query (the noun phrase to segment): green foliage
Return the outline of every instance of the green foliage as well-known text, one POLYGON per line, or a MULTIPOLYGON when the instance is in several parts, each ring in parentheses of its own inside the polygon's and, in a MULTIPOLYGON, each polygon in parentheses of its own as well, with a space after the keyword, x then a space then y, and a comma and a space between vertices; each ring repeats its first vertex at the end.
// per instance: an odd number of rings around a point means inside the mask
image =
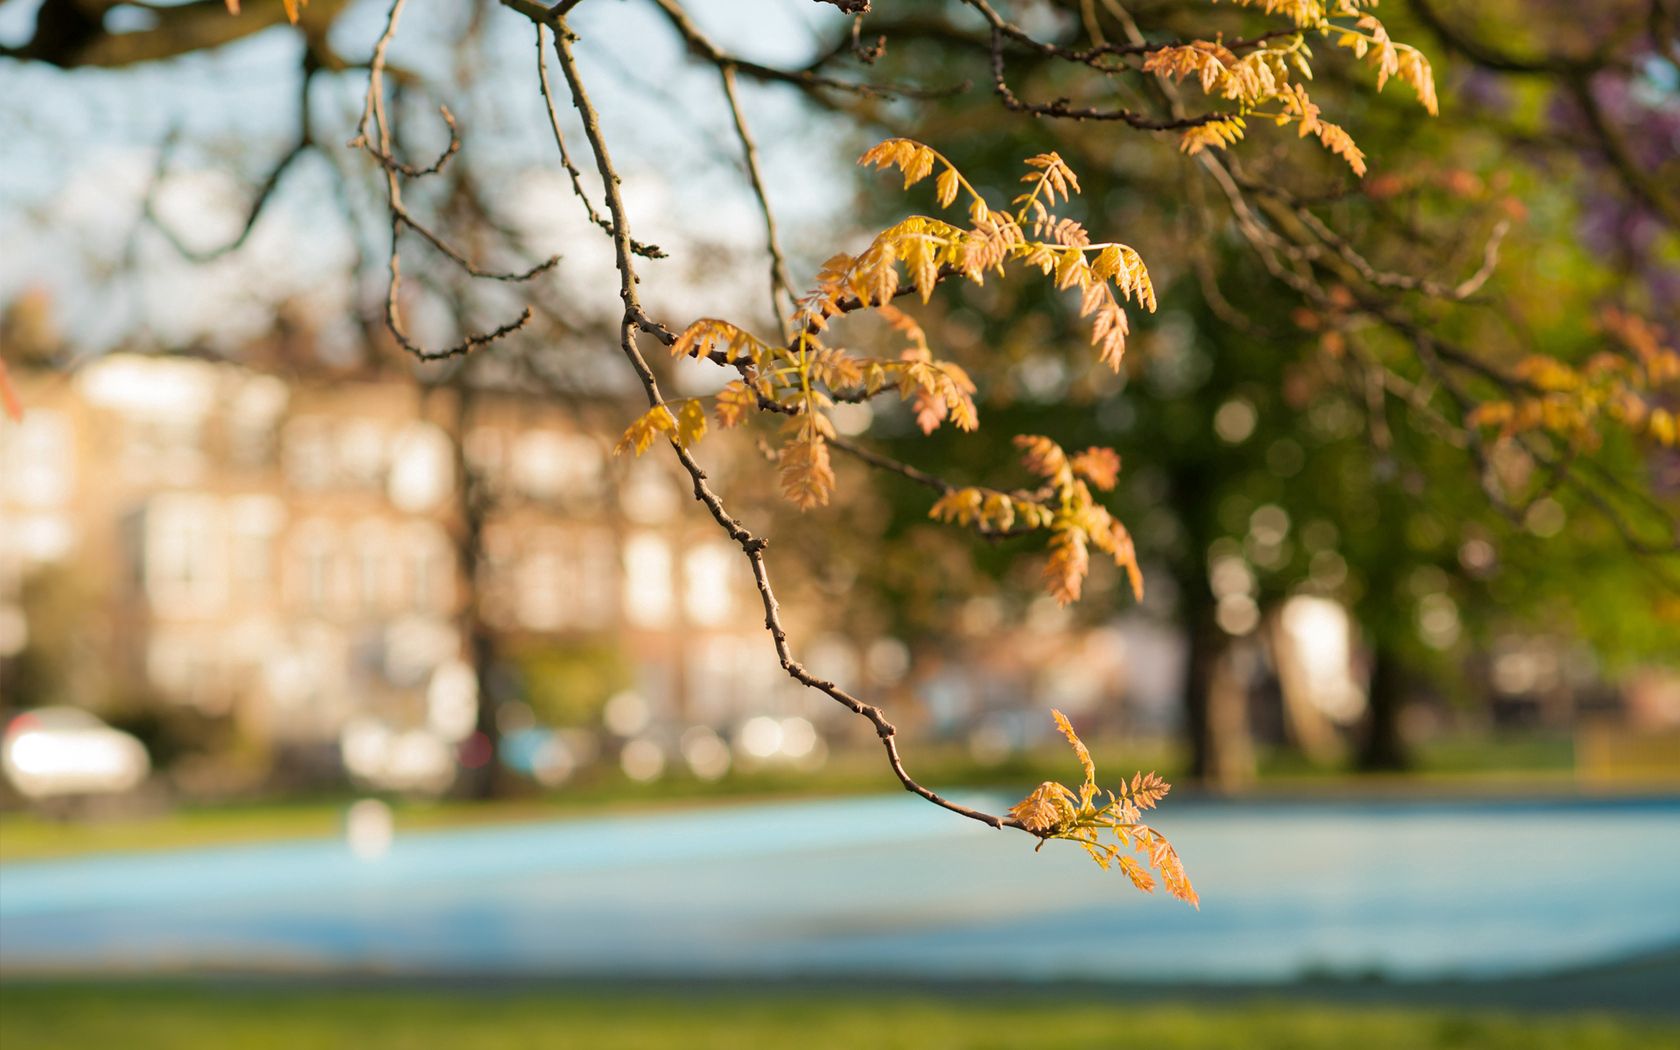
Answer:
POLYGON ((71 569, 54 567, 35 572, 24 579, 18 601, 29 632, 23 649, 0 663, 0 695, 9 706, 32 707, 71 703, 98 703, 111 688, 86 650, 101 615, 96 591, 71 569))
MULTIPOLYGON (((1561 507, 1561 527, 1502 513, 1484 488, 1480 468, 1454 430, 1463 421, 1422 368, 1413 342, 1387 334, 1368 316, 1301 307, 1242 247, 1218 242, 1220 201, 1184 192, 1201 174, 1136 146, 1134 137, 1096 125, 1043 122, 1029 130, 1033 149, 1060 152, 1090 186, 1080 218, 1091 227, 1124 228, 1162 277, 1160 318, 1134 335, 1134 351, 1118 384, 1088 373, 1071 352, 1079 336, 1046 298, 1009 285, 970 294, 922 322, 945 346, 984 313, 984 352, 1056 379, 1045 392, 1001 383, 981 392, 980 411, 993 425, 961 442, 937 441, 918 455, 934 472, 958 475, 1008 454, 991 430, 1049 434, 1065 446, 1113 445, 1128 465, 1113 511, 1130 526, 1146 575, 1164 570, 1173 578, 1181 622, 1208 606, 1208 552, 1218 543, 1247 557, 1249 517, 1262 506, 1284 510, 1291 527, 1279 553, 1252 567, 1262 609, 1306 588, 1350 605, 1369 643, 1392 649, 1414 674, 1456 688, 1464 657, 1508 632, 1537 631, 1586 639, 1609 664, 1675 658, 1680 605, 1662 582, 1676 576, 1674 556, 1641 559, 1588 500, 1561 489, 1543 503, 1547 515, 1561 507), (1428 644, 1419 634, 1420 602, 1450 600, 1463 627, 1458 642, 1428 644), (1254 412, 1254 428, 1239 441, 1223 441, 1210 423, 1233 401, 1254 412)), ((1512 95, 1510 124, 1477 112, 1456 78, 1443 80, 1441 118, 1421 122, 1410 104, 1370 97, 1356 72, 1328 64, 1314 77, 1314 95, 1345 114, 1374 161, 1364 184, 1330 192, 1317 212, 1385 267, 1425 274, 1444 250, 1454 273, 1468 272, 1496 224, 1511 227, 1478 309, 1431 311, 1430 329, 1522 375, 1523 368, 1568 387, 1540 400, 1492 401, 1481 436, 1494 442, 1504 424, 1552 426, 1611 475, 1643 485, 1651 473, 1650 445, 1672 441, 1673 418, 1652 393, 1674 369, 1642 323, 1620 316, 1609 333, 1595 319, 1606 300, 1651 312, 1644 290, 1575 234, 1591 186, 1571 157, 1520 148, 1545 132, 1550 104, 1542 86, 1518 78, 1501 87, 1512 95), (1536 349, 1563 365, 1521 364, 1536 349)), ((917 527, 914 497, 894 492, 889 478, 883 494, 894 508, 888 543, 917 542, 917 558, 879 563, 874 580, 908 628, 930 630, 950 619, 949 587, 913 575, 936 540, 917 527)), ((958 97, 921 110, 912 133, 937 141, 979 186, 1001 182, 1011 163, 975 100, 958 97)), ((1026 573, 1013 569, 1019 549, 999 544, 940 556, 969 562, 972 577, 1002 576, 1009 599, 1024 601, 1026 573)), ((1249 179, 1311 194, 1323 179, 1282 150, 1262 160, 1251 147, 1249 179)), ((1530 486, 1507 494, 1520 504, 1552 475, 1529 463, 1530 486)), ((1204 58, 1162 52, 1158 63, 1189 62, 1199 70, 1204 58)), ((969 69, 955 48, 944 71, 954 77, 969 69)), ((984 520, 985 506, 951 508, 984 520)), ((915 56, 924 74, 936 52, 915 56)))
POLYGON ((633 684, 633 669, 622 650, 610 640, 529 645, 512 658, 522 680, 527 699, 541 723, 556 727, 590 726, 598 723, 601 711, 609 697, 633 684))

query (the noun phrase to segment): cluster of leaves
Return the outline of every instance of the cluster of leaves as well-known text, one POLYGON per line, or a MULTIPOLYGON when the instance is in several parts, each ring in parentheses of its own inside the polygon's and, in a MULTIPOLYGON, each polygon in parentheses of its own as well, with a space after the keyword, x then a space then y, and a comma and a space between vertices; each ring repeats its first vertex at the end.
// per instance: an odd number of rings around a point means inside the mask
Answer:
MULTIPOLYGON (((821 268, 814 288, 794 304, 785 339, 768 340, 727 319, 703 318, 688 326, 671 345, 673 356, 708 359, 740 374, 711 399, 720 426, 737 427, 758 411, 781 416, 780 483, 784 495, 802 509, 828 504, 835 482, 828 449, 836 434, 828 413, 838 401, 857 402, 892 391, 911 404, 920 429, 928 434, 947 422, 966 432, 978 427, 974 382, 961 366, 935 357, 921 326, 892 302, 911 289, 926 303, 939 281, 955 277, 981 284, 991 275, 1006 275, 1011 264, 1039 271, 1060 289, 1080 292, 1080 317, 1090 318, 1090 339, 1103 363, 1118 371, 1129 330, 1126 302, 1154 311, 1157 302, 1149 273, 1137 251, 1117 242, 1094 243, 1082 224, 1053 210, 1080 190, 1077 176, 1055 152, 1028 158, 1025 187, 1008 210, 992 207, 946 158, 922 143, 895 137, 865 152, 859 163, 902 172, 905 188, 933 176, 939 205, 949 208, 966 192, 968 226, 916 214, 879 233, 861 253, 833 255, 821 268), (908 343, 896 359, 856 355, 831 340, 830 321, 853 312, 873 312, 908 343)), ((1071 458, 1047 438, 1022 438, 1029 468, 1046 480, 1040 492, 1015 498, 977 489, 957 489, 938 502, 932 516, 1005 533, 1016 523, 1050 532, 1049 591, 1063 603, 1078 599, 1093 544, 1127 569, 1136 594, 1142 590, 1129 533, 1094 500, 1090 488, 1112 489, 1120 463, 1112 451, 1093 449, 1071 458)), ((617 448, 642 454, 661 434, 686 449, 708 429, 700 399, 654 406, 628 427, 617 448)))
POLYGON ((1052 711, 1057 725, 1076 753, 1085 777, 1078 791, 1054 781, 1043 782, 1009 811, 1012 818, 1040 840, 1038 848, 1051 838, 1077 841, 1103 870, 1117 868, 1142 892, 1154 892, 1156 881, 1145 865, 1131 854, 1140 854, 1157 873, 1169 895, 1199 908, 1199 899, 1172 844, 1156 830, 1143 822, 1142 813, 1155 807, 1168 793, 1171 785, 1155 773, 1136 773, 1130 782, 1122 782, 1117 792, 1099 788, 1094 761, 1064 714, 1052 711))
POLYGON ((1502 437, 1541 429, 1585 448, 1595 448, 1601 443, 1600 422, 1609 420, 1662 447, 1680 447, 1680 416, 1661 402, 1680 402, 1680 352, 1665 342, 1662 330, 1640 318, 1612 310, 1603 316, 1603 327, 1620 345, 1620 350, 1606 350, 1591 357, 1579 369, 1550 356, 1529 356, 1516 366, 1513 377, 1530 391, 1510 399, 1484 402, 1471 413, 1467 422, 1474 426, 1497 427, 1502 437))
POLYGON ((1179 80, 1194 79, 1205 95, 1236 104, 1236 111, 1185 131, 1180 147, 1191 155, 1207 148, 1225 148, 1245 136, 1248 118, 1268 119, 1280 126, 1295 125, 1301 137, 1315 136, 1326 150, 1343 159, 1358 176, 1366 172, 1365 156, 1345 129, 1321 118, 1321 111, 1299 80, 1312 80, 1314 55, 1308 34, 1326 38, 1376 67, 1379 91, 1392 78, 1408 84, 1431 116, 1439 111, 1430 62, 1417 48, 1393 40, 1384 25, 1370 11, 1378 0, 1233 0, 1238 4, 1289 17, 1299 31, 1287 37, 1267 39, 1241 55, 1219 40, 1200 40, 1156 50, 1145 61, 1144 70, 1179 80))
POLYGON ((1061 605, 1079 600, 1089 567, 1089 547, 1096 546, 1126 572, 1136 600, 1143 599, 1143 582, 1130 532, 1096 500, 1091 490, 1111 491, 1117 482, 1121 459, 1111 448, 1092 447, 1071 457, 1050 438, 1034 435, 1017 435, 1013 442, 1024 451, 1023 464, 1044 482, 1037 490, 1006 492, 976 487, 957 488, 946 493, 930 508, 930 518, 976 528, 983 535, 1009 535, 1019 531, 1048 530, 1050 556, 1043 573, 1047 590, 1061 605))
POLYGON ((685 447, 699 441, 707 432, 707 419, 704 407, 699 399, 689 398, 656 406, 636 419, 624 432, 615 448, 617 455, 629 450, 639 456, 650 448, 657 437, 663 434, 685 447))

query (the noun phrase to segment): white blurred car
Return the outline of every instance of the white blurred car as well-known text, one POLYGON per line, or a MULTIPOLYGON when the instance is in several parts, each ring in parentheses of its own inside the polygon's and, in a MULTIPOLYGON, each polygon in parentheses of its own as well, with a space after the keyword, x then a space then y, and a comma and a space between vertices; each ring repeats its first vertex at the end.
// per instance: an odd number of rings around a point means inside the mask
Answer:
POLYGON ((29 798, 120 793, 139 787, 150 771, 150 759, 142 743, 132 735, 110 727, 88 711, 59 705, 26 711, 12 718, 0 739, 0 768, 18 791, 29 798))

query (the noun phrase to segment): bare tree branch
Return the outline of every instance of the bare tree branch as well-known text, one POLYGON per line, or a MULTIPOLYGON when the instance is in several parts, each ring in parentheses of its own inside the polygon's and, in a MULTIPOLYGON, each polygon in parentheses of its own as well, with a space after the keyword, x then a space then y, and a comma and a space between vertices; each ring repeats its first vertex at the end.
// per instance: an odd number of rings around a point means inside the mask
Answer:
POLYGON ((450 133, 450 143, 432 164, 418 168, 399 161, 393 154, 391 121, 387 113, 383 82, 389 46, 395 35, 407 0, 392 0, 385 27, 374 48, 362 114, 351 147, 361 149, 377 159, 383 172, 390 220, 390 249, 387 264, 388 280, 384 309, 386 328, 401 347, 420 360, 430 361, 465 355, 489 345, 522 328, 533 316, 528 306, 517 317, 486 332, 466 335, 458 342, 440 349, 429 349, 415 342, 407 332, 401 305, 401 234, 405 228, 413 231, 472 277, 499 281, 526 282, 559 264, 558 254, 523 272, 500 272, 480 268, 409 212, 402 199, 401 178, 437 175, 460 148, 454 119, 446 107, 440 110, 450 133))
MULTIPOLYGON (((568 175, 575 195, 582 203, 589 221, 611 237, 613 232, 610 222, 598 214, 583 185, 581 172, 571 158, 560 125, 548 76, 546 34, 548 30, 546 23, 539 21, 535 25, 537 66, 540 88, 549 122, 562 164, 568 175)), ((632 247, 637 255, 651 259, 664 258, 666 253, 656 245, 635 242, 632 247)))
MULTIPOLYGON (((897 730, 881 709, 862 701, 833 682, 818 678, 793 656, 763 554, 768 541, 752 533, 727 510, 700 466, 683 446, 672 441, 672 449, 693 483, 694 497, 703 504, 717 523, 740 547, 749 561, 765 613, 765 623, 784 671, 798 683, 824 693, 853 712, 869 720, 882 743, 893 772, 906 789, 946 809, 993 827, 1021 826, 1017 821, 989 814, 949 800, 916 781, 905 768, 895 741, 897 730)), ((618 188, 619 184, 596 112, 588 96, 571 51, 571 34, 563 23, 556 27, 555 49, 601 177, 612 222, 623 313, 620 325, 620 348, 642 383, 651 407, 664 404, 657 380, 636 342, 636 332, 643 327, 644 311, 640 303, 627 214, 618 188)))

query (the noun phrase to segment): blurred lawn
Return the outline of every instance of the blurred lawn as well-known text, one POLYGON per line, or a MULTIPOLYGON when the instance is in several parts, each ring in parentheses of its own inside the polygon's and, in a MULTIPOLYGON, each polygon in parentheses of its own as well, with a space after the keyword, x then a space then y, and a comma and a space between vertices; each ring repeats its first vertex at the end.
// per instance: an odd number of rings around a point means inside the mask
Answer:
MULTIPOLYGON (((555 791, 492 802, 393 800, 399 831, 489 822, 536 820, 734 801, 885 793, 899 790, 876 750, 839 756, 820 770, 770 769, 736 772, 715 783, 680 775, 649 784, 633 783, 613 769, 597 769, 555 791)), ((53 816, 31 811, 0 812, 0 862, 104 851, 163 849, 293 838, 333 836, 341 833, 344 810, 356 796, 334 795, 187 805, 153 812, 72 810, 53 816)), ((1567 795, 1577 790, 1569 739, 1525 736, 1508 739, 1443 740, 1421 750, 1413 773, 1355 777, 1340 769, 1313 766, 1288 753, 1261 755, 1257 794, 1339 798, 1441 795, 1514 797, 1567 795)), ((947 789, 982 789, 1021 793, 1045 779, 1076 780, 1080 772, 1070 752, 1060 746, 1016 755, 1000 763, 980 764, 958 745, 924 744, 913 760, 920 779, 947 789)), ((1117 751, 1098 746, 1092 749, 1103 776, 1117 778, 1139 769, 1158 769, 1172 777, 1179 762, 1171 750, 1117 751)), ((1662 784, 1628 783, 1623 790, 1674 790, 1680 783, 1676 778, 1662 784)))
POLYGON ((429 989, 329 991, 244 985, 216 986, 99 983, 0 985, 0 1044, 8 1050, 101 1048, 196 1050, 444 1048, 466 1050, 512 1047, 685 1048, 798 1047, 802 1050, 826 1048, 1147 1047, 1151 1050, 1351 1050, 1424 1050, 1444 1047, 1483 1050, 1666 1050, 1680 1044, 1680 1027, 1597 1016, 1522 1017, 1426 1010, 1379 1010, 1274 1004, 1233 1007, 1187 1006, 1083 1005, 1024 996, 963 998, 847 992, 754 995, 535 994, 452 993, 429 989))

